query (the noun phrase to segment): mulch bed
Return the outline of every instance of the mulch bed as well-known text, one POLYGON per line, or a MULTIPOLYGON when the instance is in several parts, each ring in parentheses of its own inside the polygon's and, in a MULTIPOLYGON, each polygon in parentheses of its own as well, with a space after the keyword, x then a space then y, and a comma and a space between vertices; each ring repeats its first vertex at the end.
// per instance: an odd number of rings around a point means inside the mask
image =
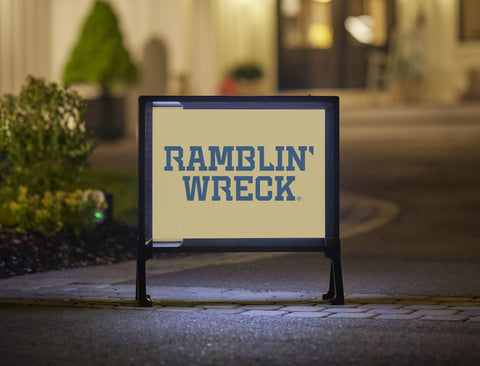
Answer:
POLYGON ((78 236, 65 234, 51 235, 35 232, 20 231, 14 228, 4 227, 0 229, 0 278, 6 278, 17 275, 66 268, 82 267, 94 264, 109 264, 136 258, 137 235, 137 228, 126 225, 122 223, 114 222, 108 225, 99 225, 93 232, 84 233, 78 236))

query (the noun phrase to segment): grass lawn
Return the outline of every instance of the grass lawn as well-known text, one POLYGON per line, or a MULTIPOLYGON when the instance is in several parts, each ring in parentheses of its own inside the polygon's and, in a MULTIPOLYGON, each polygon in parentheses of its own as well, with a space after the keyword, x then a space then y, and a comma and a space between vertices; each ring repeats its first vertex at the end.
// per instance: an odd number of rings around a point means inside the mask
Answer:
POLYGON ((137 171, 124 169, 103 169, 91 167, 86 171, 85 178, 84 188, 101 189, 113 194, 113 216, 114 220, 119 221, 132 226, 138 226, 138 194, 137 171))

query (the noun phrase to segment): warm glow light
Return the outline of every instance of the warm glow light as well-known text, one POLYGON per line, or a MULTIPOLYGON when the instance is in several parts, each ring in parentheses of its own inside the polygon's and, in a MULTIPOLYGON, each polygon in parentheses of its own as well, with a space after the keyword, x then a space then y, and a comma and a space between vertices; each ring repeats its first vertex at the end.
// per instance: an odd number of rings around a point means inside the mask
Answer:
POLYGON ((333 43, 333 33, 332 28, 324 24, 315 23, 310 26, 308 30, 308 38, 310 45, 316 48, 327 49, 331 47, 333 43))
POLYGON ((330 0, 315 0, 316 2, 323 3, 328 3, 332 1, 330 0))
POLYGON ((301 10, 301 4, 299 0, 282 0, 281 5, 281 10, 283 15, 287 17, 294 17, 298 15, 301 10))
POLYGON ((358 41, 365 44, 371 44, 374 39, 374 34, 375 20, 371 16, 365 15, 356 17, 350 16, 346 18, 345 23, 345 27, 348 32, 358 41))

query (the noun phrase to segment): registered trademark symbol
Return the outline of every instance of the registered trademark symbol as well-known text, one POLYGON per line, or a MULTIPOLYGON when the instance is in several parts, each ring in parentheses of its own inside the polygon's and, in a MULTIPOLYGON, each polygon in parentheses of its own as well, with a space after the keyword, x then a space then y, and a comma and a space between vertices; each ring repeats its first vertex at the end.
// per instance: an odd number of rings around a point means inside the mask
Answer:
POLYGON ((297 199, 297 201, 301 201, 302 197, 300 196, 298 196, 297 199))

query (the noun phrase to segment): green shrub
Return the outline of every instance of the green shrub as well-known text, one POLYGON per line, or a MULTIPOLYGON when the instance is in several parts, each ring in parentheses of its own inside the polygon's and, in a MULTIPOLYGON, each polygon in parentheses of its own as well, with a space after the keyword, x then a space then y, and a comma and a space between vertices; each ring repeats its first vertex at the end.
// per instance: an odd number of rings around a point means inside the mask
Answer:
POLYGON ((88 157, 95 146, 95 140, 85 125, 84 118, 86 107, 86 102, 76 92, 62 87, 55 83, 46 83, 41 79, 28 77, 27 82, 18 96, 7 95, 0 99, 0 150, 4 155, 4 160, 0 165, 1 184, 0 189, 13 190, 14 197, 20 186, 25 186, 29 192, 39 194, 49 191, 72 190, 77 186, 88 163, 88 157))
POLYGON ((0 99, 0 223, 45 232, 55 232, 72 230, 76 233, 82 230, 90 228, 94 223, 92 210, 99 204, 91 200, 90 193, 77 191, 88 163, 88 157, 95 146, 95 140, 85 124, 84 117, 87 103, 75 92, 54 83, 47 83, 43 80, 29 76, 19 95, 6 95, 0 99))

